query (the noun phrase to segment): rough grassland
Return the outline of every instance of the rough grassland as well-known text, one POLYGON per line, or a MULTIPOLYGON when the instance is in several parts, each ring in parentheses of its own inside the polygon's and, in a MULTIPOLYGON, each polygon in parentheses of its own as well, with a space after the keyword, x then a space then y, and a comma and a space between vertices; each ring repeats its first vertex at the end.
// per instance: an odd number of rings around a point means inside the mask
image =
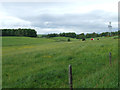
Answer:
POLYGON ((76 88, 114 88, 118 87, 118 39, 113 39, 113 37, 100 38, 100 40, 96 40, 92 41, 88 38, 87 41, 83 42, 81 40, 71 39, 71 43, 66 41, 67 38, 62 38, 60 37, 48 39, 44 38, 40 38, 18 37, 3 37, 2 40, 3 38, 2 44, 3 42, 2 51, 3 55, 2 56, 2 79, 3 77, 2 85, 3 83, 3 88, 69 88, 68 79, 68 65, 70 64, 72 65, 73 73, 73 87, 76 88), (112 66, 109 65, 109 52, 113 53, 112 54, 112 66))

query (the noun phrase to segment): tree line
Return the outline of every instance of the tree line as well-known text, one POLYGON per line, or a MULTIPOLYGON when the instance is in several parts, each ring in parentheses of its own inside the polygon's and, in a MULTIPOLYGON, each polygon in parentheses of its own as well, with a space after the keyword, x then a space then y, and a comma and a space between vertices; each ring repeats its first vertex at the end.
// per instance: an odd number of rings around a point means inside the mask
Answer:
POLYGON ((84 34, 85 33, 77 34, 73 32, 66 33, 62 33, 56 34, 58 33, 53 33, 45 35, 42 35, 42 37, 48 37, 46 38, 55 37, 69 37, 79 39, 88 38, 92 38, 106 36, 104 37, 114 36, 118 35, 118 32, 120 35, 120 31, 115 31, 117 32, 104 32, 97 34, 99 33, 92 32, 94 33, 90 33, 84 34))
POLYGON ((33 29, 24 29, 18 28, 20 29, 0 29, 2 32, 2 36, 20 36, 33 37, 37 37, 37 32, 33 29))
MULTIPOLYGON (((105 36, 105 37, 109 36, 113 36, 120 35, 120 30, 119 30, 115 32, 104 32, 97 34, 99 33, 92 32, 94 33, 90 33, 84 34, 85 33, 77 34, 74 32, 65 33, 65 32, 57 34, 58 33, 53 33, 45 35, 42 35, 42 37, 48 37, 46 38, 55 37, 69 37, 79 39, 88 38, 92 38, 105 36)), ((2 30, 2 36, 22 36, 33 37, 37 37, 37 32, 33 29, 24 29, 18 28, 20 29, 0 29, 1 32, 2 30)))

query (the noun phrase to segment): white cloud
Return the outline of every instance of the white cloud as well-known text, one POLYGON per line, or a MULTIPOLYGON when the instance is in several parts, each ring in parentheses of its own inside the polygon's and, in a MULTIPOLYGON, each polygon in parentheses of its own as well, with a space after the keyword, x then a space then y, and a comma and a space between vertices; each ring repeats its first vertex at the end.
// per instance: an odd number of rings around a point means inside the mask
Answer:
POLYGON ((0 16, 0 26, 1 28, 8 27, 20 26, 21 27, 26 26, 30 26, 31 24, 31 22, 22 20, 18 18, 10 16, 0 16))
POLYGON ((16 26, 23 27, 32 25, 31 24, 31 22, 23 20, 17 17, 12 16, 8 15, 10 14, 6 12, 6 11, 0 3, 0 28, 14 28, 16 26))

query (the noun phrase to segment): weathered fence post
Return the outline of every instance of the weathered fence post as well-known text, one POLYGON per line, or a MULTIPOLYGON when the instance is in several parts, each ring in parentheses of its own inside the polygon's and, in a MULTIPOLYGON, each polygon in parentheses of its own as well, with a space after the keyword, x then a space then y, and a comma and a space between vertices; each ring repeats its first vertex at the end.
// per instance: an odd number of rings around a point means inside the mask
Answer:
POLYGON ((72 83, 72 67, 73 66, 69 65, 69 78, 70 90, 73 90, 72 83))
POLYGON ((109 54, 109 62, 111 66, 111 51, 109 54))

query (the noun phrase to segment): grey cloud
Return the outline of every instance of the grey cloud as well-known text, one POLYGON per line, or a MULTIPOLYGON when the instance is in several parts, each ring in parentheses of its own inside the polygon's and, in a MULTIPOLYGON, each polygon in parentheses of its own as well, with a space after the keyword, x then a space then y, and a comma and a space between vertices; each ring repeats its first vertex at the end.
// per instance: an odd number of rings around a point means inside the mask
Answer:
POLYGON ((77 30, 78 29, 82 29, 84 31, 91 31, 91 30, 95 31, 99 30, 98 31, 107 29, 107 25, 104 24, 107 22, 109 22, 109 20, 113 21, 117 21, 117 17, 116 19, 117 16, 114 16, 110 17, 110 13, 104 12, 105 11, 101 11, 97 10, 99 11, 94 11, 84 14, 72 14, 58 15, 52 14, 54 15, 50 14, 42 14, 38 16, 34 17, 23 17, 23 19, 28 20, 31 22, 32 22, 32 26, 43 28, 72 28, 77 30), (51 22, 47 25, 43 24, 46 22, 51 22))
MULTIPOLYGON (((6 7, 7 12, 11 15, 15 17, 17 17, 23 20, 31 22, 31 27, 35 27, 40 28, 46 30, 43 28, 58 29, 56 28, 72 29, 76 32, 101 32, 107 30, 107 25, 104 23, 110 22, 108 21, 117 22, 117 14, 113 14, 109 12, 106 12, 101 10, 97 10, 90 12, 82 14, 76 13, 78 14, 56 14, 52 11, 51 13, 49 9, 49 8, 53 8, 58 6, 59 7, 63 7, 60 5, 65 5, 63 2, 62 4, 60 3, 29 3, 15 3, 9 4, 10 3, 6 4, 2 4, 6 7)), ((117 30, 117 27, 113 27, 116 28, 117 30)))

